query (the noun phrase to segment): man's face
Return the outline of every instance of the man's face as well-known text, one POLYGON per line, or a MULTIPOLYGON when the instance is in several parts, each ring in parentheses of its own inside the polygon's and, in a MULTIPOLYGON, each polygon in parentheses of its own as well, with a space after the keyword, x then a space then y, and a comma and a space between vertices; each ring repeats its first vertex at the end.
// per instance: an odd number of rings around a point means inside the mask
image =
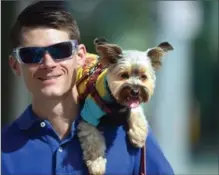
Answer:
MULTIPOLYGON (((37 64, 22 64, 18 63, 15 59, 10 59, 10 64, 17 74, 17 75, 21 75, 24 79, 26 86, 31 93, 34 99, 46 99, 44 98, 52 99, 58 99, 62 98, 71 91, 75 83, 76 72, 76 68, 82 65, 85 58, 86 51, 84 45, 79 45, 78 51, 73 54, 72 58, 56 61, 54 61, 50 54, 46 53, 43 57, 42 62, 37 64)), ((34 29, 23 31, 23 39, 22 43, 23 43, 22 47, 33 47, 35 46, 40 47, 47 46, 66 41, 70 40, 67 32, 66 31, 47 28, 38 28, 34 29)))

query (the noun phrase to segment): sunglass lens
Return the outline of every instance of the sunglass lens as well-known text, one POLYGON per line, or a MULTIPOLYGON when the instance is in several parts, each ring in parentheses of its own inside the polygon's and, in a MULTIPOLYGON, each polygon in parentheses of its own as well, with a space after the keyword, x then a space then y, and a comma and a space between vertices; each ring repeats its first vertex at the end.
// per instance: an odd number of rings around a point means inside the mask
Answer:
POLYGON ((23 62, 27 64, 35 63, 39 63, 40 62, 44 52, 44 49, 40 48, 32 47, 28 47, 26 48, 21 48, 19 54, 22 61, 23 62))
POLYGON ((48 49, 47 50, 54 60, 55 59, 62 59, 70 57, 72 54, 72 48, 73 50, 71 42, 64 42, 62 43, 56 44, 52 46, 48 47, 48 49))

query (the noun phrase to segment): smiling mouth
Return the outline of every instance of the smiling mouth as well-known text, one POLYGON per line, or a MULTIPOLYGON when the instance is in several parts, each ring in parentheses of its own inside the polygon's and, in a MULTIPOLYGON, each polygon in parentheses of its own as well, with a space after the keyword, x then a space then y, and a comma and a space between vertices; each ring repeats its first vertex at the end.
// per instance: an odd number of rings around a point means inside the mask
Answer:
POLYGON ((38 79, 42 81, 51 80, 55 79, 61 76, 62 75, 57 75, 55 76, 42 77, 38 77, 38 79))

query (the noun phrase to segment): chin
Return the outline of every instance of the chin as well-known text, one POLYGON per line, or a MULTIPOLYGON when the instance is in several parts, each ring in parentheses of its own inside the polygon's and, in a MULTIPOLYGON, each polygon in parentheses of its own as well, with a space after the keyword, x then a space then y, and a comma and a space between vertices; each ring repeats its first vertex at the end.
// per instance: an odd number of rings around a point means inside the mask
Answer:
POLYGON ((51 99, 55 99, 65 96, 66 93, 67 92, 59 89, 51 88, 52 87, 48 88, 45 88, 41 89, 41 90, 40 94, 45 97, 51 99))

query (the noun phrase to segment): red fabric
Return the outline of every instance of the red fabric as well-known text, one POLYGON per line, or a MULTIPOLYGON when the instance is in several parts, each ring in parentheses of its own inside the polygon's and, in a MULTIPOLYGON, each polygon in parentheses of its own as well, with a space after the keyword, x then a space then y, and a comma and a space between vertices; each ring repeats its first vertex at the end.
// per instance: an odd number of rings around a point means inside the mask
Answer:
POLYGON ((140 174, 138 175, 146 175, 146 166, 145 161, 146 155, 145 157, 146 150, 145 145, 142 149, 141 147, 141 158, 140 162, 141 160, 140 167, 140 174))

